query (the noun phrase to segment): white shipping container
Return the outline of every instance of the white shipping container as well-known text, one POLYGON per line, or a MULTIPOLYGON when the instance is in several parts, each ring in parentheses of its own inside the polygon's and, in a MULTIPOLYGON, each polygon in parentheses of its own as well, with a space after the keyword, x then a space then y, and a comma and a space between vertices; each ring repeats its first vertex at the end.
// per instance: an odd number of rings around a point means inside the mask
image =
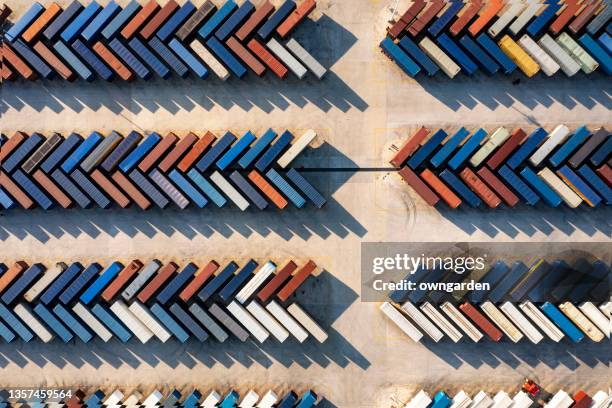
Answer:
POLYGON ((525 392, 521 391, 519 391, 515 396, 513 399, 513 403, 511 408, 530 408, 533 403, 533 401, 525 392))
POLYGON ((519 307, 525 314, 528 317, 534 322, 536 326, 542 330, 550 339, 558 343, 564 336, 563 332, 558 329, 556 325, 547 318, 533 303, 527 301, 520 304, 519 307))
POLYGON ((129 310, 162 342, 164 343, 171 338, 171 334, 162 326, 147 308, 138 301, 134 301, 129 307, 129 310))
POLYGON ((140 392, 135 391, 121 404, 127 408, 136 408, 141 406, 140 402, 142 398, 142 394, 138 393, 140 392))
POLYGON ((122 301, 117 301, 111 305, 110 308, 113 312, 125 325, 129 330, 133 332, 136 337, 144 344, 148 342, 154 335, 147 327, 136 318, 128 308, 122 301))
POLYGON ((566 302, 558 306, 559 308, 572 322, 594 342, 601 342, 605 337, 603 333, 575 306, 570 302, 566 302))
POLYGON ((569 35, 564 32, 558 36, 556 40, 559 45, 572 56, 573 59, 579 64, 584 73, 588 74, 593 72, 599 67, 599 63, 581 46, 569 35))
POLYGON ((513 403, 512 399, 509 396, 506 392, 502 391, 500 391, 494 396, 493 400, 493 404, 491 408, 509 408, 513 403))
POLYGON ((119 406, 121 402, 124 397, 124 394, 119 390, 115 390, 114 392, 109 395, 103 403, 103 405, 107 406, 108 407, 115 407, 119 406))
POLYGON ((488 408, 493 404, 493 400, 487 395, 487 393, 481 390, 476 395, 473 399, 472 403, 469 408, 488 408))
POLYGON ((552 150, 566 139, 570 132, 569 128, 564 125, 558 125, 549 135, 547 138, 533 154, 529 157, 529 161, 535 166, 537 166, 544 161, 544 160, 552 151, 552 150))
POLYGON ((150 408, 154 407, 160 402, 163 397, 163 395, 160 391, 156 390, 155 390, 143 401, 142 406, 146 408, 150 408))
POLYGON ((545 408, 568 408, 573 405, 574 401, 565 391, 561 390, 555 394, 549 402, 544 405, 545 408))
POLYGON ((508 317, 526 336, 532 343, 537 344, 543 340, 543 336, 516 307, 513 303, 509 302, 505 302, 500 308, 508 317))
POLYGON ((558 63, 560 67, 567 76, 571 77, 580 71, 580 65, 551 37, 547 34, 545 34, 538 40, 538 44, 548 53, 550 57, 558 63))
POLYGON ((269 337, 269 333, 247 310, 236 302, 237 301, 232 301, 227 307, 228 311, 234 315, 234 316, 261 344, 269 337))
POLYGON ((240 408, 251 408, 255 407, 255 406, 259 400, 259 396, 254 390, 250 390, 245 396, 242 400, 238 406, 240 408))
POLYGON ((443 337, 443 333, 429 321, 425 315, 415 306, 410 302, 405 302, 402 306, 402 308, 407 315, 419 326, 423 329, 423 330, 430 338, 436 342, 439 342, 443 337))
POLYGON ((431 404, 432 400, 431 397, 424 391, 422 390, 403 407, 405 408, 426 408, 431 404))
POLYGON ((321 343, 325 342, 327 340, 328 336, 318 324, 296 303, 294 303, 289 306, 287 310, 308 332, 316 339, 321 343))
POLYGON ((540 178, 552 189, 557 193, 570 208, 576 208, 581 204, 582 200, 577 194, 558 177, 547 167, 541 170, 537 173, 540 178))
POLYGON ((518 42, 525 50, 540 66, 542 70, 547 76, 551 76, 555 74, 560 68, 559 64, 556 63, 543 49, 539 47, 537 43, 526 34, 520 38, 518 42))
POLYGON ((590 407, 588 408, 609 408, 612 404, 612 396, 605 392, 600 390, 592 397, 593 401, 590 407))
POLYGON ((428 37, 424 37, 419 43, 420 48, 437 64, 448 77, 452 79, 460 72, 461 68, 432 41, 428 37))
POLYGON ((525 4, 521 2, 510 3, 510 5, 498 18, 493 25, 489 28, 488 32, 493 38, 500 34, 511 21, 525 8, 525 4))
POLYGON ((438 326, 453 342, 457 343, 463 336, 460 331, 455 328, 449 320, 444 317, 438 310, 435 306, 428 302, 426 302, 420 306, 420 308, 426 316, 438 326))
POLYGON ((229 77, 229 73, 227 69, 218 61, 216 57, 211 54, 208 50, 201 42, 197 40, 193 40, 190 46, 195 53, 204 61, 219 78, 223 81, 227 80, 229 77))
POLYGON ((243 305, 261 285, 265 282, 267 278, 273 274, 276 269, 276 265, 273 262, 269 261, 263 265, 236 295, 235 299, 243 305))
POLYGON ((27 326, 45 343, 50 342, 55 336, 47 330, 38 320, 32 313, 27 305, 21 304, 15 305, 14 311, 17 316, 20 317, 27 326))
POLYGON ((209 394, 200 405, 203 408, 215 408, 217 405, 221 400, 221 396, 218 392, 213 390, 209 394))
POLYGON ((466 408, 471 404, 472 400, 463 390, 460 390, 455 396, 452 400, 452 404, 451 404, 450 408, 466 408))
POLYGON ((283 62, 287 65, 290 70, 300 79, 301 79, 305 76, 307 72, 306 68, 277 41, 272 37, 267 43, 268 48, 283 62))
POLYGON ((289 333, 290 333, 301 343, 307 339, 308 334, 290 314, 281 306, 274 300, 266 305, 266 309, 286 328, 289 333))
POLYGON ((609 316, 607 317, 603 314, 601 310, 596 307, 593 303, 589 302, 585 302, 578 306, 580 310, 598 327, 607 338, 610 338, 612 327, 612 322, 609 316))
POLYGON ((520 330, 490 301, 485 301, 480 307, 485 313, 514 343, 518 343, 524 336, 520 330))
POLYGON ((474 342, 478 342, 484 335, 470 322, 467 319, 454 305, 448 302, 444 302, 440 307, 458 327, 466 333, 474 342))
POLYGON ((112 337, 111 332, 101 323, 99 321, 92 313, 80 303, 76 303, 72 309, 78 317, 98 335, 104 342, 108 342, 112 337))
POLYGON ((475 167, 480 165, 492 152, 507 140, 510 136, 510 132, 504 127, 501 127, 496 130, 482 146, 477 150, 475 154, 471 156, 470 160, 470 164, 475 167))
POLYGON ((315 131, 311 129, 309 129, 299 138, 293 143, 290 147, 277 161, 279 166, 284 169, 304 150, 317 135, 315 131))
POLYGON ((257 404, 257 408, 271 408, 275 405, 278 400, 277 394, 273 392, 275 391, 269 390, 262 398, 258 405, 257 404))
POLYGON ((268 331, 281 343, 285 341, 289 336, 289 332, 283 328, 283 326, 265 309, 261 305, 254 300, 248 304, 246 308, 268 331))
POLYGON ((380 306, 380 310, 391 320, 407 335, 415 342, 419 342, 423 335, 412 323, 408 321, 404 315, 400 312, 389 302, 385 302, 380 306))
POLYGON ((524 11, 520 14, 514 22, 510 25, 509 30, 515 35, 519 33, 523 28, 531 19, 538 11, 543 5, 539 0, 532 0, 524 11))
POLYGON ((29 302, 33 302, 64 270, 64 269, 58 266, 57 267, 46 271, 40 279, 25 293, 24 298, 29 302))
POLYGON ((319 79, 323 78, 327 71, 324 67, 293 38, 286 42, 286 46, 296 57, 302 61, 311 72, 319 79))
POLYGON ((602 312, 608 318, 610 318, 612 314, 612 302, 606 302, 599 306, 599 308, 602 312))
POLYGON ((230 199, 241 211, 245 211, 249 207, 249 203, 217 170, 209 177, 230 199))

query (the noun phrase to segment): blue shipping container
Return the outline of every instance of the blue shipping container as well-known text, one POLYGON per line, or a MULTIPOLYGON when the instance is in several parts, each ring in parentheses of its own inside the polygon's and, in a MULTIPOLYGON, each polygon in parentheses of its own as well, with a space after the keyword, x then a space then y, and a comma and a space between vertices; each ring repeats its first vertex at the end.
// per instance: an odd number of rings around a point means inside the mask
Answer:
POLYGON ((489 36, 485 33, 481 33, 477 38, 477 42, 490 54, 503 69, 505 74, 509 75, 517 68, 516 64, 509 58, 489 36))
POLYGON ((1 300, 7 305, 11 304, 19 297, 23 294, 28 287, 30 285, 43 274, 45 268, 41 263, 36 263, 29 267, 2 295, 1 300))
POLYGON ((104 289, 119 273, 123 269, 123 265, 119 262, 113 262, 107 269, 103 271, 99 277, 84 291, 80 297, 80 301, 86 305, 90 304, 98 294, 104 290, 104 289))
POLYGON ((251 147, 244 155, 243 157, 239 159, 238 163, 242 169, 247 169, 257 158, 270 143, 276 138, 277 134, 272 129, 268 129, 251 147))
POLYGON ((286 174, 289 179, 302 191, 317 208, 322 208, 326 204, 326 200, 298 171, 293 168, 291 168, 286 174))
POLYGON ((259 264, 253 260, 249 260, 249 262, 234 276, 232 280, 223 287, 219 293, 219 297, 224 301, 227 302, 231 301, 232 297, 253 273, 259 264))
POLYGON ((67 46, 63 42, 59 41, 52 46, 71 68, 85 81, 90 82, 94 80, 95 76, 67 46))
POLYGON ((475 208, 479 207, 482 203, 481 199, 472 192, 456 175, 445 169, 439 175, 442 179, 448 183, 450 187, 466 201, 470 206, 475 208))
POLYGON ((110 41, 109 46, 117 55, 131 70, 135 72, 138 77, 142 79, 149 79, 152 75, 148 68, 146 68, 144 64, 140 62, 132 52, 127 48, 116 37, 110 41))
POLYGON ((220 272, 207 284, 200 291, 198 294, 198 299, 199 297, 202 302, 206 302, 211 296, 213 296, 222 285, 233 276, 234 272, 238 269, 238 265, 232 261, 220 272))
POLYGON ((498 72, 500 67, 473 39, 466 33, 459 41, 464 48, 473 56, 475 60, 480 66, 486 70, 488 74, 492 75, 498 72))
POLYGON ((251 13, 255 10, 255 6, 248 0, 246 0, 223 24, 216 32, 215 35, 220 41, 225 41, 236 29, 240 24, 248 18, 251 13))
POLYGON ((117 15, 122 8, 113 0, 111 0, 94 18, 85 29, 81 33, 82 38, 87 42, 91 42, 96 39, 102 30, 107 24, 107 23, 117 15))
POLYGON ((407 36, 403 36, 398 44, 410 57, 414 58, 419 65, 426 71, 429 76, 433 76, 439 71, 439 67, 407 36))
POLYGON ((41 296, 40 300, 43 304, 47 305, 54 301, 54 300, 65 287, 83 270, 83 266, 79 262, 75 262, 63 271, 44 292, 41 296))
POLYGON ((169 78, 171 74, 170 71, 164 63, 151 52, 138 38, 135 37, 130 40, 129 45, 140 58, 160 77, 163 79, 169 78))
POLYGON ((185 78, 189 73, 188 69, 164 43, 160 41, 157 37, 153 37, 148 43, 151 47, 180 77, 185 78))
POLYGON ((214 37, 211 37, 206 43, 213 53, 216 54, 230 71, 239 78, 242 78, 247 72, 246 68, 235 58, 231 52, 214 37))
POLYGON ((194 335, 196 339, 202 342, 208 338, 208 335, 201 327, 185 310, 181 308, 178 304, 175 303, 170 306, 169 310, 182 324, 186 328, 194 335))
POLYGON ((226 132, 224 136, 216 142, 200 160, 196 164, 196 168, 202 172, 206 171, 223 153, 228 148, 233 144, 236 138, 231 132, 226 132))
POLYGON ((190 0, 187 0, 167 21, 157 32, 156 34, 158 38, 163 41, 167 41, 178 29, 180 25, 184 23, 196 9, 196 8, 190 0))
POLYGON ((170 331, 181 343, 185 343, 189 339, 189 335, 160 305, 154 304, 150 309, 153 314, 154 314, 164 327, 170 331))
POLYGON ((547 302, 540 307, 540 308, 573 342, 578 343, 584 338, 584 334, 566 317, 561 313, 558 308, 549 302, 547 302))
POLYGON ((188 50, 185 47, 181 42, 175 38, 170 41, 169 45, 171 49, 175 52, 196 75, 199 79, 204 79, 208 77, 209 73, 206 67, 188 50))
MULTIPOLYGON (((455 42, 445 33, 444 33, 438 37, 437 41, 444 50, 446 50, 468 75, 473 75, 478 69, 476 64, 467 54, 463 52, 455 42)), ((458 3, 463 7, 463 2, 458 3)))
POLYGON ((133 167, 137 165, 144 156, 152 150, 157 143, 161 140, 161 136, 157 133, 153 132, 128 155, 119 165, 119 167, 123 172, 128 173, 133 167))
POLYGON ((552 166, 557 167, 561 166, 566 159, 586 140, 591 133, 586 126, 579 127, 567 141, 561 145, 549 159, 552 166))
POLYGON ((380 43, 380 46, 388 57, 396 63, 404 72, 412 77, 414 77, 420 72, 420 68, 399 46, 395 44, 391 38, 387 37, 380 43))
POLYGON ((80 13, 83 8, 83 6, 79 0, 74 0, 69 6, 62 11, 58 17, 54 19, 48 27, 44 30, 43 35, 46 39, 52 41, 75 16, 80 13))
POLYGON ((305 200, 277 171, 272 168, 265 174, 275 186, 282 191, 285 196, 298 208, 303 208, 305 204, 305 200))
POLYGON ((427 160, 442 143, 446 139, 448 135, 443 129, 438 129, 428 140, 428 141, 415 151, 412 155, 407 162, 407 165, 414 170, 421 166, 421 164, 427 160))
POLYGON ((95 304, 91 310, 94 315, 116 336, 124 343, 128 342, 132 335, 123 325, 119 322, 103 307, 99 304, 95 304))
POLYGON ((45 9, 40 3, 34 2, 22 17, 13 24, 13 26, 4 33, 4 36, 8 42, 12 42, 18 39, 18 38, 34 21, 45 9))
POLYGON ((62 339, 64 343, 68 343, 73 337, 72 333, 42 304, 37 304, 33 309, 36 314, 44 321, 46 325, 62 339))
POLYGON ((529 167, 525 167, 520 173, 522 177, 526 180, 529 185, 535 189, 548 205, 555 207, 559 206, 563 202, 560 196, 553 190, 529 167))
POLYGON ((195 264, 190 262, 190 263, 186 265, 180 273, 176 274, 172 280, 167 284, 157 296, 156 299, 161 305, 165 305, 187 282, 197 272, 198 268, 195 264))
POLYGON ((263 172, 270 166, 283 151, 292 141, 294 137, 287 129, 276 141, 259 159, 255 164, 255 168, 260 171, 263 172))
POLYGON ((462 127, 448 140, 447 140, 434 156, 430 159, 430 163, 436 168, 440 167, 447 159, 456 149, 465 138, 469 135, 469 131, 462 127))
POLYGON ((85 343, 88 343, 93 337, 89 330, 88 330, 66 309, 62 305, 58 304, 53 308, 54 312, 64 324, 72 330, 79 338, 79 339, 85 343))
POLYGON ((101 9, 101 7, 96 1, 92 1, 86 8, 81 11, 64 30, 61 34, 61 39, 68 43, 72 43, 78 35, 79 35, 86 25, 90 23, 96 15, 101 9))
POLYGON ((203 208, 207 205, 208 201, 178 170, 174 169, 169 174, 169 178, 175 183, 178 188, 186 194, 197 207, 203 208))
POLYGON ((471 135, 460 148, 458 152, 448 161, 448 167, 456 171, 479 146, 482 141, 487 137, 487 132, 481 128, 471 135))
POLYGON ((216 167, 220 170, 224 170, 231 165, 238 156, 247 149, 256 138, 254 134, 250 131, 248 131, 216 162, 216 167))
POLYGON ((219 191, 195 169, 191 169, 188 173, 188 177, 202 190, 211 201, 220 208, 224 206, 228 202, 219 191))
POLYGON ((90 281, 97 275, 99 274, 102 269, 100 265, 96 263, 92 263, 68 286, 59 297, 59 300, 65 305, 69 304, 81 291, 85 286, 90 281))
POLYGON ((507 160, 506 164, 510 169, 515 170, 534 152, 543 141, 547 138, 548 134, 543 128, 538 128, 533 132, 531 133, 527 139, 525 139, 516 152, 507 160))
POLYGON ((141 8, 140 4, 138 0, 132 0, 129 4, 125 6, 103 30, 101 35, 107 40, 109 40, 117 34, 126 24, 141 8))
POLYGON ((267 42, 267 41, 273 33, 274 31, 296 7, 294 0, 286 0, 268 19, 259 29, 257 33, 263 40, 267 42))
POLYGON ((209 38, 212 34, 233 11, 237 8, 237 4, 232 0, 227 0, 219 10, 202 26, 197 34, 205 40, 209 38))

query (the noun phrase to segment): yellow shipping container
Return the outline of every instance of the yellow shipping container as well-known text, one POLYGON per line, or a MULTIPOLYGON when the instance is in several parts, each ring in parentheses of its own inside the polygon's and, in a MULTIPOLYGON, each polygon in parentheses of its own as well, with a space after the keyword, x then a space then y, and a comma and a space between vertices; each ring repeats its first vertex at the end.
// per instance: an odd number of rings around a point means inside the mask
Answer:
POLYGON ((507 54, 510 59, 529 77, 534 76, 540 70, 540 66, 513 40, 506 34, 498 43, 503 52, 507 54))

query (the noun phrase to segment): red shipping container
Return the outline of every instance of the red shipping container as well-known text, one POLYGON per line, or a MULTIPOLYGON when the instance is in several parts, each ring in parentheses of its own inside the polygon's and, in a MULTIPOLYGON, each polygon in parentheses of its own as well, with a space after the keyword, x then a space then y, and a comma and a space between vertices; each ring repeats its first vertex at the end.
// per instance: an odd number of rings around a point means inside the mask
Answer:
POLYGON ((199 140, 195 143, 191 149, 179 163, 177 167, 180 170, 186 173, 190 168, 212 144, 216 140, 216 136, 210 132, 206 132, 206 134, 199 140))
POLYGON ((577 0, 567 0, 564 2, 566 6, 563 10, 552 23, 549 28, 551 32, 556 35, 560 33, 569 22, 576 14, 583 5, 577 0))
POLYGON ((429 205, 434 206, 439 202, 439 198, 419 177, 419 176, 406 166, 399 171, 400 175, 404 180, 407 183, 425 200, 429 205))
POLYGON ((448 206, 454 209, 458 207, 463 201, 451 190, 446 185, 440 178, 431 171, 429 169, 425 169, 420 175, 423 180, 445 201, 448 206))
POLYGON ((482 3, 478 0, 476 0, 467 4, 461 11, 456 21, 451 25, 449 30, 453 36, 457 36, 471 20, 475 17, 478 12, 482 7, 482 3))
POLYGON ((182 291, 179 296, 184 302, 188 301, 214 273, 219 267, 218 263, 214 261, 210 261, 204 268, 197 272, 192 280, 182 291))
POLYGON ((484 183, 472 170, 468 168, 464 168, 460 173, 461 179, 467 184, 469 188, 473 191, 491 208, 497 208, 501 203, 501 199, 488 187, 484 183))
POLYGON ((256 75, 261 76, 265 73, 265 68, 257 58, 250 52, 239 42, 234 37, 230 37, 226 42, 228 46, 245 64, 251 68, 256 75))
POLYGON ((508 206, 512 207, 516 205, 519 201, 518 197, 490 170, 486 167, 482 167, 477 173, 484 181, 487 184, 497 193, 508 206))
POLYGON ((34 203, 10 178, 4 171, 0 171, 0 184, 24 209, 28 209, 34 207, 34 203))
POLYGON ((65 80, 70 81, 74 81, 76 78, 75 74, 60 59, 45 45, 39 41, 32 48, 65 80))
POLYGON ((2 46, 3 46, 3 62, 6 61, 14 68, 17 73, 27 80, 35 80, 37 77, 36 73, 14 52, 10 46, 5 41, 2 46))
POLYGON ((304 0, 277 28, 277 32, 283 39, 316 8, 316 4, 315 0, 304 0))
POLYGON ((0 294, 25 270, 28 268, 28 264, 22 261, 17 262, 7 270, 5 272, 0 278, 0 294))
POLYGON ((584 392, 583 390, 579 390, 573 397, 575 403, 572 408, 586 408, 590 407, 593 401, 591 397, 584 392))
POLYGON ((253 170, 249 173, 248 178, 280 209, 284 209, 288 203, 286 199, 271 185, 255 170, 253 170))
POLYGON ((421 0, 415 0, 409 8, 400 18, 394 25, 387 30, 390 37, 394 39, 398 38, 406 28, 416 17, 423 9, 426 5, 425 1, 421 0))
POLYGON ((468 30, 472 36, 476 36, 497 14, 504 6, 504 2, 501 0, 491 0, 485 7, 482 12, 479 16, 470 26, 468 30))
POLYGON ((0 165, 4 159, 6 159, 17 146, 29 136, 22 132, 19 131, 14 133, 12 137, 8 139, 8 141, 3 144, 0 149, 0 165))
POLYGON ((146 303, 176 271, 178 267, 174 262, 170 262, 159 270, 157 274, 149 283, 145 288, 140 291, 137 297, 142 303, 146 303))
POLYGON ((166 152, 168 150, 174 145, 178 138, 175 134, 171 132, 166 135, 152 150, 149 154, 143 158, 139 165, 139 169, 144 172, 148 172, 148 171, 166 152))
POLYGON ((249 49, 263 61, 265 65, 281 79, 287 75, 288 69, 273 55, 260 43, 255 39, 251 39, 247 45, 249 49))
POLYGON ((280 269, 272 279, 258 292, 257 296, 260 300, 260 301, 265 303, 274 293, 284 283, 288 280, 297 267, 294 261, 290 260, 284 267, 280 269))
POLYGON ((121 31, 121 35, 127 40, 131 39, 133 36, 145 22, 149 20, 154 13, 158 10, 159 6, 156 0, 152 0, 147 3, 121 31))
POLYGON ((105 301, 110 302, 116 295, 139 270, 143 267, 143 263, 139 260, 134 260, 124 268, 111 283, 102 293, 102 297, 105 301))
POLYGON ((611 188, 612 186, 612 169, 606 164, 604 164, 604 165, 597 169, 596 171, 607 183, 611 188))
POLYGON ((57 201, 62 208, 66 209, 70 207, 72 203, 71 199, 44 173, 40 170, 37 170, 33 175, 33 177, 40 185, 47 192, 57 201))
POLYGON ((157 13, 151 20, 149 20, 140 33, 144 39, 149 40, 157 31, 170 17, 179 7, 178 3, 173 0, 169 0, 157 13))
POLYGON ((503 164, 507 157, 514 152, 514 151, 521 143, 526 137, 526 133, 520 128, 517 128, 511 135, 493 155, 488 159, 487 164, 492 170, 496 170, 501 164, 503 164))
POLYGON ((394 156, 390 161, 390 162, 394 167, 398 168, 402 167, 403 163, 410 157, 423 141, 427 136, 430 132, 427 128, 422 127, 414 133, 404 144, 394 156))
POLYGON ((495 342, 499 342, 503 336, 500 330, 499 330, 481 313, 472 305, 468 302, 460 305, 460 309, 486 334, 495 342))
POLYGON ((131 181, 120 172, 116 171, 112 176, 112 178, 129 196, 142 210, 147 210, 151 206, 151 202, 135 187, 131 181))
POLYGON ((247 20, 236 32, 236 37, 241 41, 245 41, 245 39, 265 21, 275 10, 274 6, 270 2, 269 0, 265 0, 247 20))
POLYGON ((126 208, 130 204, 130 200, 103 174, 97 169, 91 173, 91 177, 121 208, 126 208))
POLYGON ((416 18, 413 22, 408 28, 408 32, 413 36, 417 36, 420 32, 444 7, 447 3, 441 0, 434 0, 429 3, 429 7, 416 18))
POLYGON ((190 132, 177 143, 174 147, 159 164, 158 167, 162 172, 166 172, 170 170, 170 169, 193 144, 197 142, 198 138, 194 133, 190 132))
POLYGON ((117 58, 102 42, 98 42, 93 46, 93 50, 110 66, 112 70, 116 72, 119 77, 125 81, 129 81, 133 79, 133 73, 124 65, 122 61, 117 58))
POLYGON ((289 281, 279 292, 277 296, 283 302, 287 300, 299 287, 316 268, 317 267, 316 263, 311 260, 309 260, 289 281))

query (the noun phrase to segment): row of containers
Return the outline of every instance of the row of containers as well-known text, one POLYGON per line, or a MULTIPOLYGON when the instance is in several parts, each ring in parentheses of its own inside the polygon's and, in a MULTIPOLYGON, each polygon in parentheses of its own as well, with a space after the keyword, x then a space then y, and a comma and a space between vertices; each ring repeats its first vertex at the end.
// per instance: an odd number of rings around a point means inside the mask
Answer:
MULTIPOLYGON (((480 391, 472 398, 463 390, 459 391, 454 397, 450 397, 445 391, 441 390, 435 393, 432 398, 426 391, 420 390, 403 408, 463 408, 467 407, 478 408, 529 408, 535 405, 536 402, 531 394, 522 390, 512 397, 505 391, 500 391, 492 398, 484 391, 480 391)), ((543 407, 548 408, 609 408, 612 404, 612 397, 605 391, 601 390, 596 392, 592 397, 582 390, 577 391, 573 396, 569 394, 564 390, 560 390, 543 403, 543 407)))
POLYGON ((518 70, 528 77, 532 77, 541 72, 548 77, 562 73, 570 78, 581 71, 587 75, 597 70, 606 75, 612 75, 612 7, 607 1, 593 0, 555 0, 535 1, 473 0, 466 2, 454 0, 413 0, 409 7, 387 30, 387 36, 380 44, 381 50, 407 74, 414 77, 421 72, 430 77, 441 71, 451 79, 461 72, 471 76, 481 70, 489 75, 503 73, 507 75, 518 70))
POLYGON ((609 131, 604 128, 592 130, 585 126, 580 126, 572 131, 566 125, 560 125, 549 131, 543 128, 537 128, 529 133, 520 128, 499 127, 490 134, 485 129, 480 128, 472 132, 463 127, 454 132, 448 132, 442 129, 433 131, 421 126, 401 147, 393 146, 394 154, 389 162, 399 170, 399 174, 429 205, 436 206, 441 202, 453 209, 464 206, 485 208, 514 207, 522 203, 531 206, 542 204, 552 207, 609 207, 612 203, 612 138, 609 131))
POLYGON ((125 343, 136 337, 143 345, 156 337, 163 344, 173 337, 180 342, 213 340, 223 342, 234 337, 243 342, 253 339, 262 344, 271 337, 281 343, 292 337, 301 343, 311 337, 321 343, 326 342, 327 334, 321 327, 295 300, 297 291, 318 266, 311 260, 300 266, 295 261, 289 261, 280 268, 272 261, 261 263, 251 260, 240 265, 232 260, 223 267, 214 260, 201 267, 191 262, 181 267, 172 261, 165 264, 156 259, 144 264, 137 259, 124 266, 121 262, 114 262, 104 267, 98 263, 86 265, 76 262, 69 265, 60 262, 50 270, 40 263, 29 265, 21 260, 10 266, 0 265, 0 335, 7 343, 17 339, 28 342, 37 338, 46 343, 58 338, 65 343, 78 339, 87 343, 97 336, 106 343, 114 337, 125 343))
MULTIPOLYGON (((160 407, 205 408, 233 408, 237 407, 246 408, 310 408, 316 406, 319 399, 318 395, 311 389, 299 393, 294 390, 290 390, 280 394, 271 389, 267 391, 261 396, 254 390, 249 390, 243 397, 233 388, 222 394, 215 390, 209 391, 206 395, 196 388, 184 394, 175 388, 166 395, 156 389, 146 396, 136 390, 128 396, 118 389, 107 395, 104 391, 99 389, 91 393, 87 393, 81 390, 55 390, 47 397, 25 396, 28 408, 92 408, 96 407, 103 408, 155 408, 160 407)), ((14 399, 20 402, 21 397, 12 396, 7 392, 0 392, 0 408, 12 408, 10 400, 14 399)))
POLYGON ((153 207, 166 208, 172 205, 179 209, 194 208, 235 206, 243 212, 253 207, 262 210, 271 207, 284 210, 290 204, 299 209, 307 206, 307 199, 317 208, 324 207, 326 200, 311 183, 290 164, 316 137, 316 132, 310 129, 297 138, 289 131, 283 131, 280 135, 270 128, 259 137, 249 130, 239 138, 229 131, 219 138, 210 131, 200 137, 192 132, 180 138, 171 132, 163 137, 153 131, 145 137, 134 130, 125 137, 115 130, 106 137, 95 131, 85 138, 75 133, 65 137, 57 133, 47 137, 37 133, 29 135, 18 131, 11 137, 0 136, 0 208, 20 207, 26 209, 38 207, 44 210, 55 208, 126 208, 132 206, 145 210, 153 207))
POLYGON ((389 295, 389 300, 381 305, 382 312, 414 341, 421 341, 424 333, 436 343, 446 336, 456 343, 462 340, 463 333, 473 341, 478 342, 486 336, 496 343, 506 337, 515 343, 525 339, 537 344, 547 338, 557 343, 566 337, 577 344, 586 337, 595 342, 601 342, 610 338, 612 306, 610 301, 611 279, 610 266, 601 260, 591 263, 581 258, 571 265, 562 260, 548 261, 540 259, 528 266, 518 260, 510 266, 499 260, 477 280, 472 276, 439 269, 430 270, 420 269, 409 275, 389 295), (460 283, 470 281, 477 282, 476 289, 468 290, 460 283), (416 289, 408 290, 405 282, 413 282, 416 289))
MULTIPOLYGON (((174 0, 170 0, 162 6, 155 0, 141 4, 138 0, 132 0, 123 8, 113 0, 103 7, 94 0, 85 5, 76 0, 64 8, 52 1, 46 7, 36 2, 5 31, 3 38, 2 57, 7 63, 2 66, 2 80, 9 80, 21 77, 27 80, 59 78, 69 81, 78 79, 89 81, 99 78, 109 81, 115 79, 126 81, 137 79, 146 80, 155 76, 163 78, 194 76, 205 80, 212 73, 224 82, 231 76, 244 78, 250 70, 257 76, 263 76, 268 70, 280 78, 287 78, 289 71, 301 80, 309 71, 320 80, 327 71, 290 33, 316 8, 316 0, 302 0, 298 6, 294 0, 286 0, 277 8, 268 0, 256 6, 248 0, 239 5, 233 0, 228 0, 218 6, 210 0, 197 7, 189 0, 180 5, 174 0)), ((6 20, 11 11, 5 5, 1 14, 6 20)))

